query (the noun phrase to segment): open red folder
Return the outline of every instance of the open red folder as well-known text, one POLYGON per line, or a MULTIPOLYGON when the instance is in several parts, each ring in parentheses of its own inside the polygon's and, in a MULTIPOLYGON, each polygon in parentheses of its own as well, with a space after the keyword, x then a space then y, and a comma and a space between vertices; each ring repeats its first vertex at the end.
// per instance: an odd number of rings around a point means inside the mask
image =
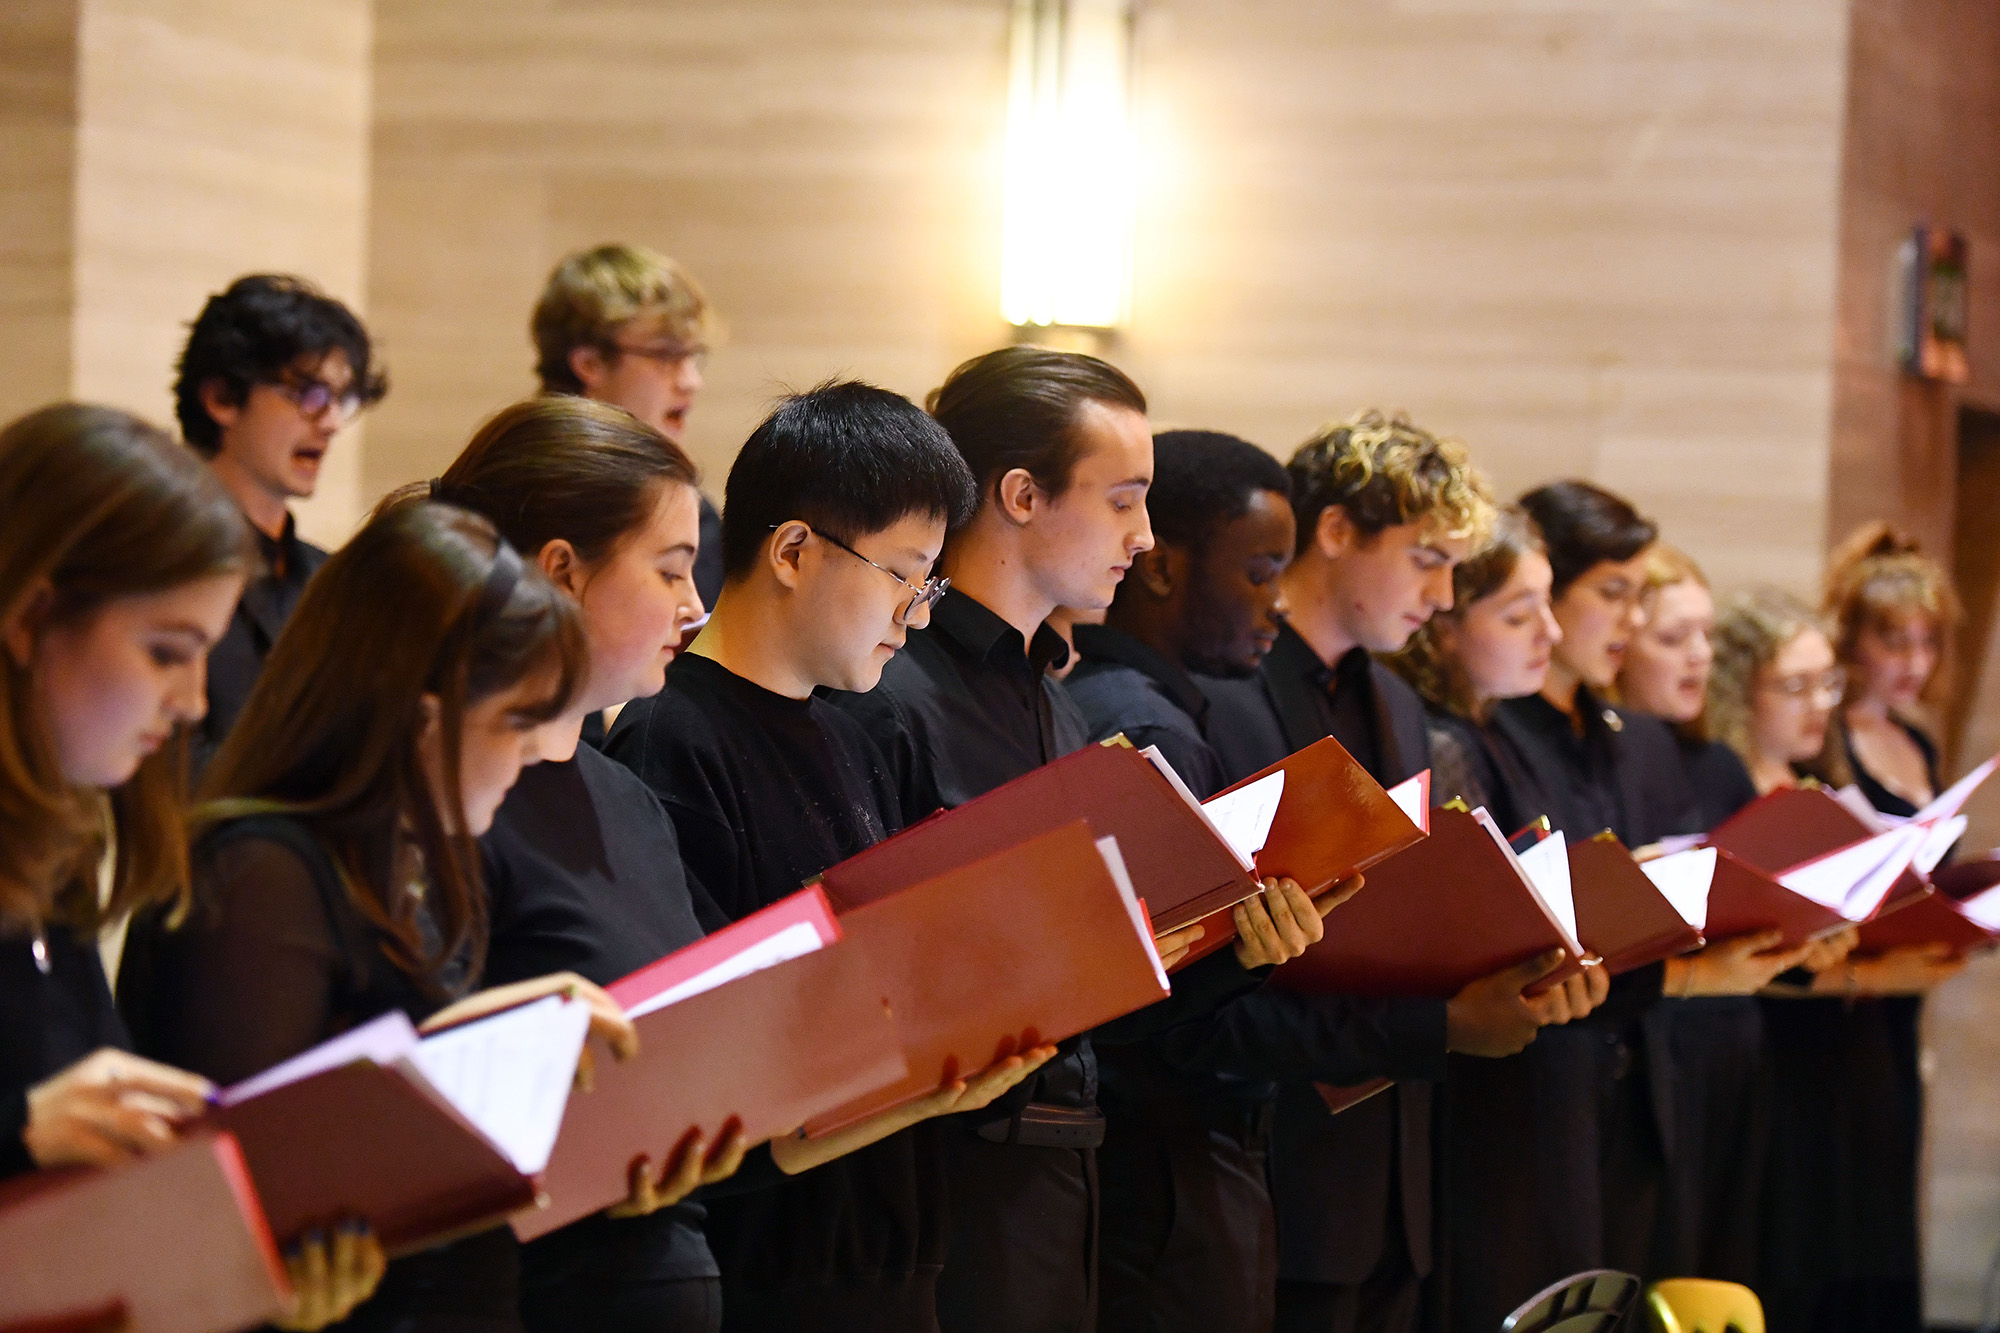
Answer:
MULTIPOLYGON (((1259 878, 1292 878, 1313 898, 1421 840, 1428 832, 1429 770, 1387 791, 1330 736, 1231 786, 1207 804, 1211 807, 1282 774, 1283 786, 1269 829, 1254 857, 1259 878)), ((1234 942, 1236 932, 1229 916, 1217 913, 1204 921, 1205 932, 1176 967, 1175 971, 1234 942)))
POLYGON ((596 1052, 594 1089, 569 1099, 559 1138, 542 1178, 545 1205, 512 1221, 517 1236, 529 1240, 625 1199, 632 1162, 644 1155, 657 1172, 688 1129, 701 1129, 714 1141, 734 1118, 752 1144, 795 1130, 811 1118, 904 1077, 908 1070, 899 1034, 868 952, 843 937, 817 889, 790 897, 648 967, 609 988, 635 1019, 641 1052, 622 1064, 601 1048, 596 1052), (799 951, 789 958, 769 960, 789 947, 799 951))
POLYGON ((1034 770, 952 810, 940 811, 826 871, 820 881, 838 910, 847 911, 988 856, 1006 852, 1026 840, 1084 818, 1099 837, 1116 837, 1134 886, 1147 903, 1155 932, 1170 930, 1251 896, 1259 888, 1247 863, 1180 789, 1140 752, 1121 742, 1090 746, 1034 770))
POLYGON ((1670 857, 1641 866, 1615 836, 1608 831, 1586 841, 1569 844, 1568 853, 1580 943, 1601 957, 1609 974, 1616 975, 1699 948, 1704 943, 1705 905, 1712 875, 1714 852, 1682 852, 1683 862, 1670 857))
POLYGON ((368 1221, 392 1257, 494 1224, 536 1200, 536 1181, 555 1140, 589 1020, 585 1004, 553 995, 420 1040, 405 1015, 394 1011, 221 1093, 211 1120, 236 1135, 276 1236, 287 1242, 308 1228, 356 1216, 368 1221))
POLYGON ((1430 835, 1370 868, 1365 887, 1334 914, 1324 939, 1275 971, 1272 982, 1300 992, 1380 997, 1407 996, 1450 997, 1467 983, 1560 947, 1566 960, 1535 989, 1545 989, 1580 971, 1588 952, 1577 938, 1564 839, 1559 833, 1517 857, 1485 811, 1443 807, 1430 812, 1430 835))
POLYGON ((1158 1001, 1169 993, 1143 909, 1133 893, 1116 839, 1096 837, 1086 821, 1078 820, 844 913, 839 920, 847 942, 867 955, 895 1014, 909 1069, 908 1076, 809 1123, 809 1133, 825 1133, 914 1099, 1025 1047, 1062 1040, 1158 1001))
POLYGON ((199 1133, 162 1155, 105 1170, 67 1169, 30 1173, 0 1185, 0 1330, 93 1330, 122 1314, 118 1327, 150 1333, 229 1333, 276 1317, 290 1304, 291 1288, 237 1143, 227 1133, 199 1133))
MULTIPOLYGON (((1704 841, 1768 875, 1781 878, 1789 872, 1883 834, 1879 825, 1864 820, 1822 787, 1778 789, 1755 800, 1710 832, 1704 841)), ((1872 909, 1859 917, 1843 912, 1843 924, 1866 920, 1873 915, 1886 914, 1919 899, 1931 890, 1916 859, 1923 848, 1920 839, 1907 863, 1872 909)), ((1726 938, 1719 926, 1709 932, 1712 938, 1726 938)))
POLYGON ((1960 900, 1941 891, 1861 927, 1856 953, 1872 956, 1903 948, 1946 945, 1959 954, 1992 948, 2000 939, 2000 890, 1991 887, 1960 900))

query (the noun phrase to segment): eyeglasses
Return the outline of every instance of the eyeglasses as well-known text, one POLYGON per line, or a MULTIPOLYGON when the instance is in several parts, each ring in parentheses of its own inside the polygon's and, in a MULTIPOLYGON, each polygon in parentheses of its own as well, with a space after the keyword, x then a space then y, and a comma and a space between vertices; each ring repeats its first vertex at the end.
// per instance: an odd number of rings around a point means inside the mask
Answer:
POLYGON ((913 594, 910 600, 899 608, 896 618, 900 624, 909 625, 920 612, 936 604, 951 585, 948 577, 935 575, 919 586, 865 556, 846 543, 828 534, 812 531, 815 535, 892 578, 913 594))
POLYGON ((338 408, 338 415, 343 420, 351 418, 364 406, 364 397, 353 388, 338 390, 321 379, 301 376, 277 381, 273 386, 308 418, 318 418, 330 408, 338 408))
POLYGON ((647 347, 635 346, 615 342, 611 345, 618 353, 637 357, 667 366, 677 366, 690 362, 698 371, 706 366, 709 350, 706 346, 671 344, 647 347))
POLYGON ((1797 673, 1765 682, 1762 687, 1780 695, 1790 702, 1799 703, 1809 699, 1828 704, 1837 704, 1843 696, 1848 678, 1847 670, 1840 668, 1834 668, 1818 673, 1797 673))

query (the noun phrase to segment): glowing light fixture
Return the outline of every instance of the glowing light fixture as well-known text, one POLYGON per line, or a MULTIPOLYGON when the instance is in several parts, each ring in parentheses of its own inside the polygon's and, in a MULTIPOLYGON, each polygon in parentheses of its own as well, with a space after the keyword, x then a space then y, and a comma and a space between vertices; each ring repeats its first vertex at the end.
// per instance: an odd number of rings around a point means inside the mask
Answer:
POLYGON ((1003 214, 1002 311, 1012 324, 1113 328, 1125 318, 1129 295, 1136 173, 1130 118, 1131 0, 1014 0, 1003 214))

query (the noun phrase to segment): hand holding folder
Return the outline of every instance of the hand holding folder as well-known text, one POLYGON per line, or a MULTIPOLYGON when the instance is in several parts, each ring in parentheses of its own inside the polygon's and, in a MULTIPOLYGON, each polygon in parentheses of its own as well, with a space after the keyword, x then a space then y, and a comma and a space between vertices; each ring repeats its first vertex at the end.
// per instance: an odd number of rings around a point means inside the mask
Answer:
POLYGON ((289 1309, 293 1293, 240 1149, 230 1134, 203 1132, 164 1154, 106 1169, 65 1168, 19 1176, 0 1187, 0 1330, 130 1328, 151 1333, 227 1333, 278 1317, 289 1309))
POLYGON ((367 1220, 392 1256, 491 1225, 536 1200, 534 1178, 548 1160, 590 1018, 584 1004, 555 995, 421 1039, 403 1014, 394 1011, 219 1094, 213 1121, 236 1135, 276 1235, 284 1239, 349 1218, 367 1220))
POLYGON ((694 1133, 713 1143, 734 1125, 743 1143, 758 1143, 793 1131, 810 1118, 900 1078, 907 1072, 896 1029, 868 957, 847 940, 822 891, 815 887, 781 901, 647 967, 608 988, 633 1018, 641 1039, 638 1057, 603 1069, 593 1093, 571 1099, 542 1183, 546 1206, 513 1219, 514 1230, 525 1241, 628 1199, 635 1162, 656 1157, 694 1133))

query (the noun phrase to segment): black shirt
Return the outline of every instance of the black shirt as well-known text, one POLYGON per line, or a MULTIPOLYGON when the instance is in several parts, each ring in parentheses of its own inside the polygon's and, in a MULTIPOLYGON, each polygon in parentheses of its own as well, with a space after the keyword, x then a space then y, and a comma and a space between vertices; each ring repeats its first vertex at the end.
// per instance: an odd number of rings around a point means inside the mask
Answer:
MULTIPOLYGON (((580 746, 574 760, 525 768, 480 843, 492 918, 485 984, 502 985, 559 971, 572 971, 606 986, 704 936, 683 870, 674 828, 654 795, 630 771, 587 746, 580 746)), ((717 1276, 717 1270, 702 1233, 703 1208, 690 1200, 641 1218, 589 1217, 527 1245, 522 1256, 524 1284, 632 1282, 717 1276)))
MULTIPOLYGON (((727 918, 738 919, 792 894, 832 865, 899 829, 902 819, 891 774, 860 724, 821 699, 792 699, 761 688, 705 657, 686 653, 672 662, 663 691, 622 710, 607 741, 608 754, 630 767, 660 798, 673 820, 686 865, 727 918)), ((943 1178, 932 1125, 923 1124, 766 1189, 711 1200, 708 1232, 735 1310, 781 1293, 802 1311, 816 1302, 810 1291, 865 1286, 875 1295, 881 1327, 929 1327, 934 1319, 927 1292, 943 1257, 943 1178)))
POLYGON ((1757 789, 1740 757, 1727 744, 1717 741, 1698 741, 1676 734, 1676 743, 1682 757, 1687 780, 1698 812, 1698 828, 1689 831, 1710 831, 1758 797, 1757 789))
POLYGON ((209 653, 207 664, 207 711, 195 734, 195 766, 197 774, 215 753, 243 708, 278 635, 298 605, 311 578, 328 559, 328 553, 298 537, 294 518, 288 514, 282 534, 274 539, 258 530, 255 535, 266 569, 248 583, 225 632, 209 653))
POLYGON ((128 1047, 126 1029, 115 1010, 94 939, 52 922, 41 932, 0 934, 0 1035, 0 1179, 35 1167, 21 1136, 27 1124, 26 1094, 30 1089, 103 1046, 128 1047))
POLYGON ((1578 841, 1610 829, 1629 847, 1642 847, 1669 835, 1699 831, 1702 826, 1674 735, 1662 719, 1608 707, 1581 686, 1576 699, 1581 729, 1564 712, 1539 695, 1501 701, 1494 708, 1489 728, 1498 746, 1530 774, 1553 828, 1578 841))
POLYGON ((1077 625, 1072 633, 1082 662, 1063 683, 1085 718, 1091 739, 1103 740, 1122 733, 1137 747, 1157 746, 1194 795, 1204 800, 1228 786, 1221 759, 1207 740, 1205 723, 1210 704, 1186 670, 1135 637, 1104 625, 1077 625))

